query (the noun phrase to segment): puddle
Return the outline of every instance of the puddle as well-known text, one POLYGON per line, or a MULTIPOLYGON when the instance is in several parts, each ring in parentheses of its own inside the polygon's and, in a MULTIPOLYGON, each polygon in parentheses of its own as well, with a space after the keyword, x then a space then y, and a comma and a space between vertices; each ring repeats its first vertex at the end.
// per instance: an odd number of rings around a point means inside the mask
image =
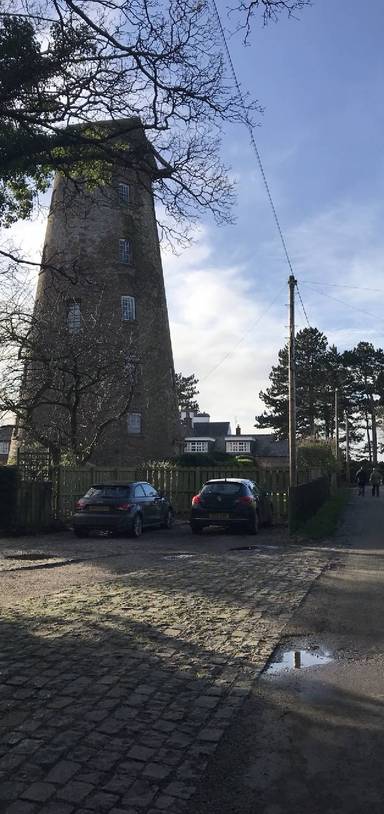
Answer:
POLYGON ((163 558, 168 560, 183 559, 192 558, 196 556, 196 555, 192 553, 182 552, 180 553, 175 553, 167 555, 163 555, 165 556, 163 558))
POLYGON ((315 647, 304 649, 298 647, 287 649, 279 648, 263 674, 265 676, 271 676, 280 675, 285 673, 317 666, 322 666, 334 661, 334 659, 330 652, 320 647, 315 647))
POLYGON ((19 553, 11 554, 4 555, 4 559, 7 560, 32 561, 38 561, 49 560, 53 559, 56 555, 42 553, 32 552, 28 553, 27 552, 23 553, 19 553))

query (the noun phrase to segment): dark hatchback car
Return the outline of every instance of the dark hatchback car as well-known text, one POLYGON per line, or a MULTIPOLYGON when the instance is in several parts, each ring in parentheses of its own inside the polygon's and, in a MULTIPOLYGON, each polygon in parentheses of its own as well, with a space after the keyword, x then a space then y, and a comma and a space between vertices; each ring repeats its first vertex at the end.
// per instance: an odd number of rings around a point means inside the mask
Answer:
POLYGON ((140 537, 143 528, 156 526, 170 529, 173 524, 174 513, 170 501, 148 483, 142 481, 125 483, 101 483, 93 485, 81 499, 77 501, 74 514, 72 519, 73 531, 77 537, 86 537, 92 532, 101 530, 105 531, 126 533, 134 537, 140 537))
POLYGON ((267 493, 252 480, 236 478, 210 480, 206 482, 198 494, 193 497, 190 519, 192 532, 200 535, 205 527, 213 525, 223 526, 227 529, 241 528, 245 531, 256 534, 260 525, 271 525, 273 520, 273 509, 271 501, 267 493))

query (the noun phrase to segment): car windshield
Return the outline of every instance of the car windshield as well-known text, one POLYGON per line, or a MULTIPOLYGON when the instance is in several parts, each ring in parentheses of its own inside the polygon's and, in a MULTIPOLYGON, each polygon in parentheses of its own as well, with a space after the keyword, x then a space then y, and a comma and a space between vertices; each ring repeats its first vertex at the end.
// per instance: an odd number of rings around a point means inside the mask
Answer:
POLYGON ((234 495, 239 493, 241 489, 241 484, 236 482, 215 482, 211 483, 207 483, 203 488, 201 494, 205 495, 212 494, 230 495, 234 495))
POLYGON ((128 497, 130 492, 129 486, 123 485, 114 486, 110 485, 102 485, 98 486, 91 487, 88 491, 85 496, 87 498, 101 497, 112 498, 117 498, 128 497))

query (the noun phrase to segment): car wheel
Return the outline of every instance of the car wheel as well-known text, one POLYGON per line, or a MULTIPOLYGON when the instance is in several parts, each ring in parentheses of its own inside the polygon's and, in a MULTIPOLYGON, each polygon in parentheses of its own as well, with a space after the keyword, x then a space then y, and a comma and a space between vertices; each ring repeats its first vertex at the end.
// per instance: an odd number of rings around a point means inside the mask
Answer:
POLYGON ((137 513, 134 518, 133 521, 132 527, 130 532, 130 536, 136 538, 140 537, 142 533, 143 529, 143 524, 141 515, 137 513))
POLYGON ((162 524, 162 527, 166 529, 171 529, 173 525, 174 521, 174 517, 173 513, 171 509, 170 508, 167 512, 166 516, 162 524))
POLYGON ((250 523, 249 528, 249 533, 252 534, 258 534, 259 528, 259 516, 257 512, 256 511, 254 517, 250 523))
POLYGON ((84 528, 74 528, 74 534, 79 538, 84 538, 88 537, 89 533, 89 530, 84 528))
POLYGON ((191 523, 191 530, 193 534, 196 534, 201 535, 203 532, 203 528, 202 526, 197 524, 191 523))

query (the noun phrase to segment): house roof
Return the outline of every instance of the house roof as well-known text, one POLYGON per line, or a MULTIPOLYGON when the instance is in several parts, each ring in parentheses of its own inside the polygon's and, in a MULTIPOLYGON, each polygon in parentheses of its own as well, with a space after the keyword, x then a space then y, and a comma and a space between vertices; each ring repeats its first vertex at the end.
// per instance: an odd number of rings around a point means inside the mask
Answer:
POLYGON ((204 437, 211 438, 224 437, 229 434, 230 430, 230 421, 226 422, 199 422, 195 424, 192 428, 192 436, 202 438, 204 437))
POLYGON ((277 439, 273 434, 262 434, 254 436, 255 440, 255 455, 261 457, 288 457, 288 441, 286 440, 277 439))
POLYGON ((230 436, 226 436, 225 440, 228 441, 254 441, 254 436, 252 435, 228 435, 230 436))
POLYGON ((204 442, 206 441, 215 442, 216 438, 207 436, 189 436, 184 438, 185 442, 189 442, 200 441, 204 442))
POLYGON ((0 427, 0 441, 11 441, 12 434, 14 427, 13 425, 3 425, 1 426, 0 427))

